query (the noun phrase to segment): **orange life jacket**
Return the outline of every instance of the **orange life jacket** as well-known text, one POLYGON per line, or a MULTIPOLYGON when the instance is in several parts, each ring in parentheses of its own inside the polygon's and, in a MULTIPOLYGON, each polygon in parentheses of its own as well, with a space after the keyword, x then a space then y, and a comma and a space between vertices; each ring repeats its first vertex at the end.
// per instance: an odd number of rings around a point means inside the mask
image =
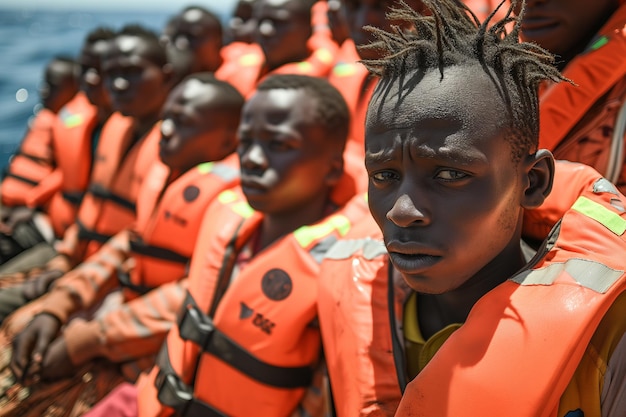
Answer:
POLYGON ((593 40, 586 50, 570 61, 563 71, 563 75, 575 82, 576 86, 565 82, 544 86, 540 92, 540 147, 550 149, 558 159, 574 160, 593 166, 610 180, 618 184, 623 192, 626 188, 626 173, 624 167, 624 146, 626 122, 626 35, 626 4, 622 4, 593 40), (602 131, 606 127, 613 131, 606 135, 593 131, 598 130, 602 131))
MULTIPOLYGON (((396 415, 427 416, 552 416, 599 322, 617 296, 626 289, 623 258, 614 255, 626 249, 626 215, 620 207, 626 206, 626 200, 610 183, 589 167, 571 163, 558 163, 557 168, 557 188, 545 204, 525 217, 525 221, 533 221, 543 210, 548 216, 546 223, 557 222, 555 212, 565 207, 562 200, 571 206, 546 241, 546 245, 524 271, 502 284, 482 298, 474 307, 465 324, 448 339, 429 363, 412 382, 408 382, 401 330, 404 303, 410 291, 404 282, 393 282, 387 255, 380 241, 380 232, 372 221, 354 229, 356 238, 339 241, 327 254, 322 269, 319 298, 320 320, 326 358, 338 417, 353 416, 374 411, 392 416, 402 391, 406 390, 396 415), (569 180, 572 190, 560 187, 569 180), (337 276, 347 276, 353 279, 332 280, 337 276), (570 308, 576 299, 576 309, 570 308)), ((543 225, 530 227, 534 231, 543 230, 543 225)))
POLYGON ((55 164, 52 149, 52 128, 58 116, 49 109, 43 108, 38 112, 19 147, 10 160, 2 181, 1 192, 2 204, 6 206, 26 206, 26 199, 31 190, 38 185, 40 181, 52 172, 55 164))
POLYGON ((78 208, 88 184, 92 161, 92 154, 91 150, 93 137, 98 121, 97 108, 89 102, 84 93, 80 92, 59 112, 58 120, 53 127, 53 145, 56 167, 53 173, 42 181, 29 196, 27 202, 29 206, 39 206, 48 201, 47 211, 52 226, 57 237, 62 237, 66 229, 75 221, 78 208))
MULTIPOLYGON (((326 77, 332 69, 338 47, 334 41, 328 27, 322 28, 319 23, 320 13, 315 13, 315 8, 311 18, 312 24, 319 26, 313 32, 306 45, 311 53, 307 58, 300 62, 288 63, 266 74, 262 73, 265 62, 265 56, 259 45, 255 43, 249 44, 237 44, 232 47, 239 53, 235 54, 230 51, 231 47, 226 47, 228 52, 223 55, 226 60, 215 73, 216 78, 232 83, 242 95, 249 97, 254 91, 257 84, 264 78, 272 74, 297 74, 321 77, 326 77)), ((314 8, 327 7, 319 2, 314 5, 314 8)))
POLYGON ((220 192, 239 184, 239 170, 237 156, 233 155, 220 162, 209 162, 201 164, 184 174, 164 189, 169 173, 169 168, 157 160, 146 178, 139 194, 137 204, 137 217, 133 233, 130 240, 130 247, 134 265, 128 274, 118 274, 119 280, 126 289, 127 299, 131 299, 167 282, 186 276, 186 267, 191 257, 204 212, 209 204, 220 192))
POLYGON ((83 258, 92 254, 105 242, 123 228, 131 225, 135 219, 135 208, 137 196, 142 182, 151 165, 158 157, 158 144, 160 140, 159 122, 142 138, 133 145, 133 120, 115 112, 105 124, 95 156, 89 187, 83 198, 76 220, 79 230, 80 247, 78 257, 83 258))
POLYGON ((377 81, 369 76, 369 72, 362 63, 356 62, 360 59, 353 41, 349 39, 343 42, 332 70, 328 78, 329 82, 340 91, 346 101, 352 117, 349 140, 356 142, 361 151, 359 156, 364 157, 364 143, 365 123, 367 108, 377 81))
POLYGON ((239 188, 219 194, 218 203, 208 211, 194 253, 189 276, 189 296, 184 304, 178 327, 171 331, 158 360, 158 366, 141 385, 139 416, 171 415, 173 407, 179 415, 287 416, 296 408, 311 381, 312 373, 320 354, 320 338, 316 320, 317 276, 321 257, 330 244, 350 229, 351 222, 369 213, 361 207, 341 209, 315 224, 301 227, 254 256, 231 283, 231 274, 238 253, 260 226, 263 216, 249 207, 239 188))

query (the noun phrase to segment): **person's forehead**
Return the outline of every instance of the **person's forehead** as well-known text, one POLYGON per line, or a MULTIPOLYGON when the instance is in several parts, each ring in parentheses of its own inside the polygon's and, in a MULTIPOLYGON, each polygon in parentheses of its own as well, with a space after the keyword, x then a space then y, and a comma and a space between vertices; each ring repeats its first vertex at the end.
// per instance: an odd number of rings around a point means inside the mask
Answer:
POLYGON ((368 123, 372 123, 409 128, 415 120, 438 118, 450 118, 461 120, 468 126, 475 126, 489 124, 501 124, 505 107, 492 78, 477 65, 447 67, 442 78, 438 69, 431 69, 424 74, 417 72, 409 73, 402 77, 395 77, 384 79, 377 88, 370 104, 368 114, 368 123))
POLYGON ((106 67, 111 65, 123 63, 126 65, 158 65, 156 61, 159 53, 159 46, 155 43, 141 37, 132 35, 122 35, 115 39, 114 45, 109 53, 105 54, 103 61, 106 67))
POLYGON ((258 0, 254 5, 254 11, 253 15, 258 17, 259 16, 263 17, 267 16, 280 19, 288 19, 288 18, 303 14, 305 8, 303 4, 298 2, 302 0, 258 0))
POLYGON ((272 123, 285 123, 289 121, 295 123, 307 121, 312 119, 315 112, 316 100, 312 99, 305 89, 300 88, 296 89, 290 89, 278 88, 276 89, 262 90, 255 93, 247 102, 244 111, 248 116, 261 115, 263 118, 272 123))
POLYGON ((218 101, 223 96, 215 86, 214 86, 193 78, 186 81, 181 87, 179 91, 180 99, 184 102, 196 107, 204 106, 218 101))

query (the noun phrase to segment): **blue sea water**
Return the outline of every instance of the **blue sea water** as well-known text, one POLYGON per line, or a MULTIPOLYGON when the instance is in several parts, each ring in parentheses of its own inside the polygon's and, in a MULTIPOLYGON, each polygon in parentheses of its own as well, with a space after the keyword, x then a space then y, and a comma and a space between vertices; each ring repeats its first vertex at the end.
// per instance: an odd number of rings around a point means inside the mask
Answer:
MULTIPOLYGON (((77 55, 87 32, 100 25, 105 25, 117 29, 129 23, 140 23, 158 32, 163 28, 168 18, 179 10, 175 6, 172 11, 86 11, 23 10, 3 9, 0 5, 0 173, 4 168, 8 160, 17 147, 26 131, 29 122, 39 107, 38 86, 42 79, 45 65, 55 54, 77 55)), ((214 10, 224 21, 226 11, 214 10)))

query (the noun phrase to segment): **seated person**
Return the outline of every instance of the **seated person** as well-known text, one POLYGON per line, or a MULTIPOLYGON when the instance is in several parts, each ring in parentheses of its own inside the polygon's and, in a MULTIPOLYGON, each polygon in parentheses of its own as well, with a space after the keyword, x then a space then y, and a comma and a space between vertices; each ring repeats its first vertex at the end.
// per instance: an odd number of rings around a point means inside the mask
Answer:
POLYGON ((53 129, 61 109, 78 93, 80 69, 75 59, 63 56, 58 56, 51 59, 46 66, 43 80, 39 92, 42 107, 36 114, 18 148, 9 162, 0 185, 0 241, 0 265, 5 263, 24 250, 44 241, 53 241, 54 234, 45 220, 38 220, 33 224, 33 210, 27 208, 27 199, 30 192, 54 170, 56 164, 53 149, 53 129))
POLYGON ((555 64, 572 83, 545 83, 540 90, 540 145, 553 152, 556 158, 581 162, 594 167, 608 179, 616 184, 622 193, 626 193, 626 151, 626 66, 626 14, 626 2, 622 0, 601 0, 590 2, 583 0, 553 0, 548 2, 528 1, 521 17, 520 36, 522 40, 535 43, 555 55, 555 64))
MULTIPOLYGON (((56 281, 54 287, 42 298, 17 311, 2 329, 6 338, 19 329, 20 325, 32 319, 25 329, 15 336, 11 368, 18 381, 23 381, 30 391, 30 398, 20 398, 16 411, 33 415, 60 404, 71 412, 73 404, 65 398, 63 390, 53 390, 67 385, 67 379, 76 382, 88 371, 97 382, 82 381, 76 388, 90 393, 92 403, 106 393, 107 389, 124 379, 134 381, 140 371, 150 367, 182 301, 187 263, 192 254, 201 219, 207 206, 221 192, 239 183, 239 171, 233 153, 236 147, 236 134, 243 98, 235 88, 204 72, 189 76, 172 91, 164 107, 161 127, 160 160, 154 162, 140 191, 137 206, 137 220, 132 228, 121 231, 84 262, 56 281), (91 313, 105 297, 113 293, 121 284, 123 288, 121 304, 91 313), (31 385, 38 380, 48 382, 31 385), (40 403, 43 394, 47 400, 40 403)), ((38 295, 43 295, 45 288, 39 288, 38 295)))
POLYGON ((241 49, 241 44, 237 45, 238 53, 225 52, 229 58, 215 74, 218 78, 232 82, 244 96, 249 96, 260 81, 270 74, 295 74, 324 77, 330 74, 338 47, 327 25, 319 24, 320 14, 313 13, 322 9, 317 7, 322 0, 254 0, 252 20, 257 24, 254 35, 254 42, 241 49))
MULTIPOLYGON (((138 416, 175 416, 187 406, 207 415, 320 416, 323 411, 321 374, 313 372, 320 360, 320 340, 316 317, 317 276, 320 257, 331 243, 349 230, 353 222, 368 213, 364 210, 346 211, 342 207, 354 193, 354 186, 343 170, 343 151, 349 127, 349 111, 339 92, 321 78, 296 75, 273 75, 264 80, 244 107, 239 130, 239 148, 242 182, 240 188, 225 192, 207 210, 190 266, 188 295, 180 312, 192 320, 170 331, 157 366, 138 382, 138 416), (210 354, 189 338, 188 330, 201 323, 193 319, 198 313, 202 321, 214 322, 216 331, 212 340, 226 342, 221 353, 210 354), (167 390, 178 382, 184 381, 187 392, 167 390)), ((106 399, 98 409, 112 413, 111 406, 121 401, 128 406, 128 391, 121 389, 106 399)))
POLYGON ((626 198, 607 180, 590 167, 561 161, 561 178, 555 181, 555 162, 550 152, 538 147, 538 86, 541 81, 560 82, 563 78, 553 65, 553 57, 539 46, 519 42, 516 31, 508 33, 503 21, 479 27, 456 0, 423 0, 433 16, 425 16, 405 7, 389 16, 415 26, 415 34, 376 31, 386 58, 364 63, 380 78, 369 106, 365 138, 365 162, 369 176, 368 203, 374 221, 357 224, 350 233, 352 240, 341 240, 328 251, 322 266, 319 300, 320 320, 328 369, 338 415, 439 416, 620 416, 625 414, 626 290, 626 198), (521 238, 540 242, 533 257, 521 238))
POLYGON ((183 79, 186 75, 197 72, 215 72, 223 62, 221 51, 223 43, 222 25, 219 17, 204 7, 195 5, 186 7, 177 14, 171 17, 163 31, 160 41, 165 44, 166 48, 176 72, 178 80, 183 79))

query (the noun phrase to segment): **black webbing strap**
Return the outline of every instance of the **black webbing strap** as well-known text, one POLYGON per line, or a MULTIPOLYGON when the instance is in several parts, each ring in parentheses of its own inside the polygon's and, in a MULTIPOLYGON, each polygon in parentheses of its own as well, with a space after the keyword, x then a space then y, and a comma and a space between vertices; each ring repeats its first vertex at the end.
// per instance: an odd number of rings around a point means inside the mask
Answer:
POLYGON ((83 192, 79 192, 79 191, 74 192, 62 191, 62 196, 65 200, 69 202, 75 206, 79 206, 82 201, 84 194, 83 192))
POLYGON ((6 172, 4 177, 10 177, 33 186, 37 186, 38 182, 33 180, 10 172, 6 172))
POLYGON ((137 293, 143 295, 151 291, 157 287, 151 287, 132 283, 128 272, 118 269, 117 274, 120 285, 137 293))
POLYGON ((80 220, 76 219, 76 221, 78 228, 78 238, 82 240, 92 241, 96 241, 100 243, 105 243, 112 237, 109 235, 102 234, 86 227, 80 220))
POLYGON ((45 158, 41 157, 40 157, 26 153, 20 150, 16 151, 18 152, 15 152, 14 156, 20 156, 28 159, 37 163, 42 164, 48 165, 51 164, 51 161, 45 158))
POLYGON ((312 380, 313 372, 309 366, 299 367, 282 367, 269 364, 258 359, 227 336, 214 326, 212 319, 201 311, 188 291, 183 307, 183 311, 178 323, 181 338, 194 342, 202 348, 204 352, 210 353, 237 370, 262 383, 279 388, 291 389, 309 386, 312 380))
POLYGON ((137 239, 130 239, 130 250, 134 253, 154 258, 165 260, 182 264, 187 264, 189 258, 174 251, 161 247, 147 244, 141 240, 137 239))
POLYGON ((172 366, 169 357, 167 343, 164 343, 158 355, 156 363, 159 368, 155 382, 155 386, 157 390, 157 398, 161 404, 165 405, 175 410, 178 416, 187 417, 227 417, 227 416, 199 399, 193 397, 193 389, 179 378, 172 366))
POLYGON ((128 209, 135 212, 136 208, 135 203, 123 197, 118 195, 103 187, 99 184, 92 184, 87 190, 96 197, 110 201, 120 206, 128 209))

